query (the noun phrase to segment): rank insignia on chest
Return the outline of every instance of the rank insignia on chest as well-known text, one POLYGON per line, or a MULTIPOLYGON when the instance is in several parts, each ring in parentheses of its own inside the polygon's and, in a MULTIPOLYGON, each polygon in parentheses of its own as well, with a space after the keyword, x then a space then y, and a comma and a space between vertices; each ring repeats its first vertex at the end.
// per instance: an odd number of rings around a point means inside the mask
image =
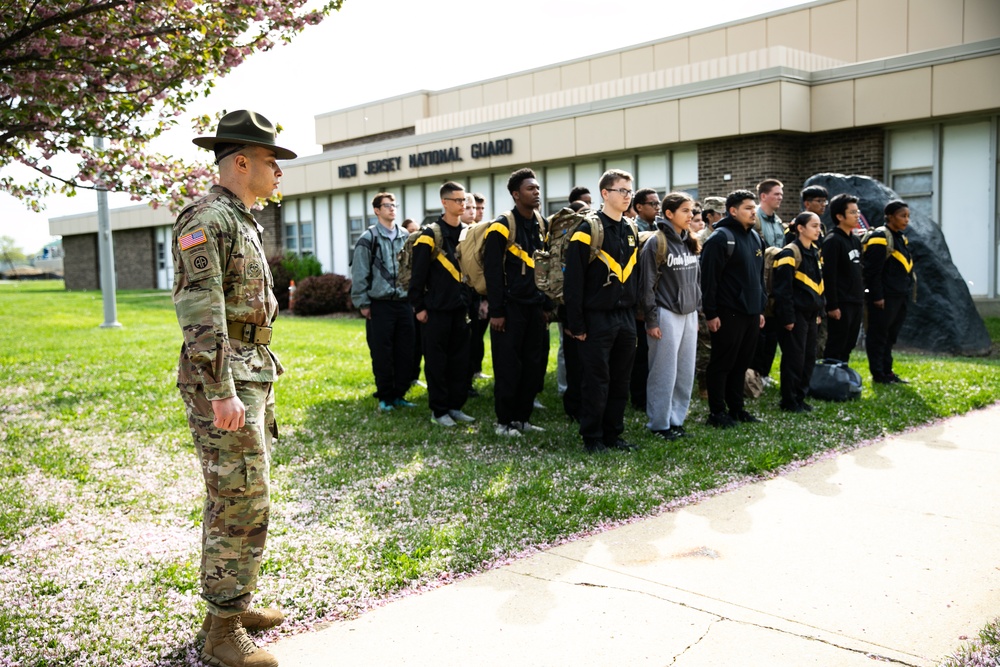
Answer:
POLYGON ((261 262, 254 260, 247 263, 245 273, 247 279, 260 279, 263 275, 261 262))
POLYGON ((203 229, 199 229, 183 236, 178 239, 178 245, 181 250, 187 250, 207 242, 207 238, 203 229))

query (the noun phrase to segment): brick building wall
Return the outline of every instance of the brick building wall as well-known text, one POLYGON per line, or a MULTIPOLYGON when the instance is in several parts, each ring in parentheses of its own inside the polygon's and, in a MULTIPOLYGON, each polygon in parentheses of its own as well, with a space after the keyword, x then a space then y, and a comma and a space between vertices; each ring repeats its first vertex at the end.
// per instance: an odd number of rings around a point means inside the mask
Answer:
POLYGON ((757 183, 767 178, 776 178, 784 184, 784 200, 778 213, 787 223, 801 210, 799 196, 805 180, 816 173, 829 172, 866 175, 881 180, 884 176, 884 131, 880 127, 807 135, 773 134, 735 137, 698 144, 699 196, 723 196, 737 189, 747 189, 754 192, 757 183), (726 173, 731 175, 730 181, 723 180, 726 173))
POLYGON ((266 259, 283 253, 283 231, 280 204, 270 203, 261 210, 255 210, 251 212, 259 224, 263 227, 262 240, 262 246, 266 259))
POLYGON ((70 290, 99 290, 97 233, 67 236, 63 236, 62 241, 64 252, 64 271, 65 289, 70 290))
POLYGON ((145 289, 156 289, 156 280, 155 227, 113 231, 116 282, 117 288, 122 290, 145 289))

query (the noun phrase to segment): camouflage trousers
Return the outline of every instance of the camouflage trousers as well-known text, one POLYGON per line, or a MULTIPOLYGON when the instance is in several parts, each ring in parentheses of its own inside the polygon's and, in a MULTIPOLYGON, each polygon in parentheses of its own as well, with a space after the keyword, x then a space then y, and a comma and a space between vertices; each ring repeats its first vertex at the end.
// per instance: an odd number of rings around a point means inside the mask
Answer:
POLYGON ((274 412, 274 396, 272 383, 237 381, 235 391, 246 407, 245 426, 232 432, 214 427, 211 403, 200 388, 196 391, 181 390, 193 439, 201 464, 207 491, 203 515, 201 577, 202 594, 212 614, 224 617, 232 616, 249 608, 258 577, 267 535, 269 516, 270 457, 273 438, 277 436, 274 412))

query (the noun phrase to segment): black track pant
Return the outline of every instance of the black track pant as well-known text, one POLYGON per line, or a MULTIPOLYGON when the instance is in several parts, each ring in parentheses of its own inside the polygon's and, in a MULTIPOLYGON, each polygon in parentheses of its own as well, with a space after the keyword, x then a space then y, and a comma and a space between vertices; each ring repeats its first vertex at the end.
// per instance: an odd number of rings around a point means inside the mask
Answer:
POLYGON ((376 385, 376 399, 390 403, 397 399, 403 398, 410 386, 412 362, 414 351, 414 333, 412 309, 408 301, 373 300, 370 306, 370 318, 366 322, 366 337, 372 360, 372 367, 376 385))
POLYGON ((729 412, 738 412, 744 408, 744 386, 746 370, 749 366, 758 342, 758 337, 760 330, 760 314, 748 315, 720 309, 719 316, 721 322, 718 331, 711 333, 711 354, 706 373, 707 386, 710 411, 716 414, 726 412, 727 404, 729 412))
POLYGON ((579 346, 581 377, 581 390, 580 435, 587 441, 600 441, 612 445, 624 431, 624 413, 628 398, 628 392, 632 366, 636 350, 636 336, 634 311, 625 309, 610 311, 584 311, 588 334, 579 346))
POLYGON ((470 354, 469 366, 468 370, 470 379, 470 388, 473 376, 482 372, 482 365, 485 353, 485 334, 489 327, 489 319, 479 319, 478 312, 470 316, 470 342, 469 346, 470 354))
POLYGON ((866 348, 870 370, 873 380, 881 380, 890 377, 893 373, 893 365, 892 348, 896 342, 898 334, 901 329, 907 313, 907 298, 903 296, 886 296, 884 300, 884 308, 876 308, 872 302, 868 301, 868 327, 866 333, 866 348))
POLYGON ((543 369, 547 361, 547 331, 542 306, 506 302, 505 331, 491 331, 491 344, 494 373, 494 387, 495 409, 498 424, 508 425, 515 421, 530 421, 535 397, 541 389, 539 368, 543 369))
POLYGON ((766 320, 765 328, 760 329, 752 358, 749 367, 754 369, 763 376, 770 376, 779 341, 779 325, 776 317, 771 317, 766 320))
POLYGON ((815 354, 817 330, 817 313, 807 314, 795 310, 794 328, 790 331, 779 324, 778 334, 782 353, 780 368, 781 404, 783 408, 791 409, 803 403, 809 386, 815 365, 815 354))
POLYGON ((862 303, 840 303, 840 320, 827 317, 828 337, 824 353, 825 358, 848 362, 851 353, 856 345, 862 321, 863 307, 862 303))
POLYGON ((466 310, 461 308, 447 311, 428 311, 428 321, 422 325, 422 338, 424 353, 424 371, 428 387, 429 405, 435 417, 439 417, 451 410, 461 409, 468 397, 468 358, 469 330, 466 310))
POLYGON ((580 418, 582 384, 579 351, 581 343, 570 335, 564 328, 563 339, 563 348, 567 388, 562 397, 565 414, 578 422, 580 418))

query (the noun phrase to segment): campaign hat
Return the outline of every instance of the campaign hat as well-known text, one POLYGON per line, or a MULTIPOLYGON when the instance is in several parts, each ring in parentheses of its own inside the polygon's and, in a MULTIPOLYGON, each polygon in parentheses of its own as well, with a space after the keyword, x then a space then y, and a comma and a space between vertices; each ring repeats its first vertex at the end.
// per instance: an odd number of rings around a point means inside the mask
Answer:
POLYGON ((226 114, 220 119, 215 136, 208 136, 198 137, 193 140, 194 145, 207 149, 214 149, 217 144, 227 144, 261 146, 273 150, 277 159, 293 159, 298 155, 289 149, 277 146, 275 142, 276 132, 274 125, 265 117, 255 112, 246 110, 238 110, 226 114))

